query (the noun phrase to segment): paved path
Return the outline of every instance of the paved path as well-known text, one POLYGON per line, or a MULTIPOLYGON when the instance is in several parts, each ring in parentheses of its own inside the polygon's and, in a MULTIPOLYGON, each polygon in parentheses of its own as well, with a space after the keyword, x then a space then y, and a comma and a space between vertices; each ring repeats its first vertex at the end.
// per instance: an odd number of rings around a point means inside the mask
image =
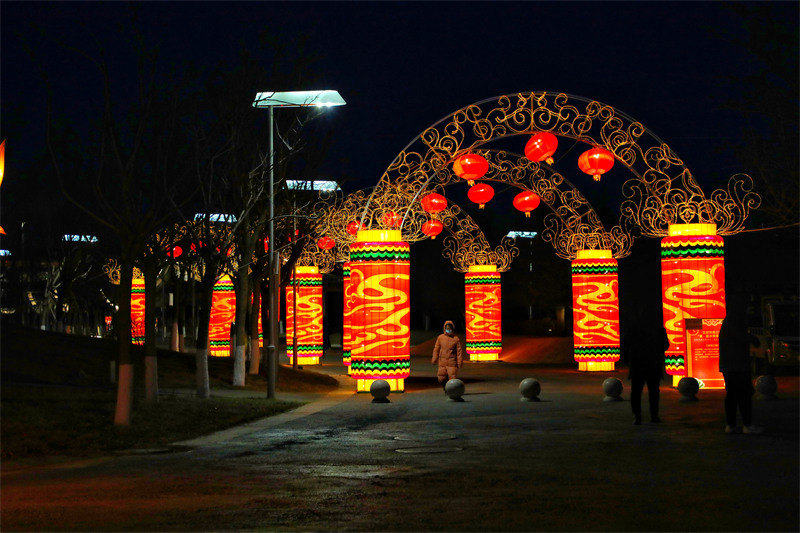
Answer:
MULTIPOLYGON (((757 421, 769 429, 763 436, 723 434, 722 391, 703 391, 697 404, 679 403, 677 391, 662 387, 662 424, 632 426, 629 402, 603 403, 601 383, 611 373, 589 375, 564 368, 499 363, 466 365, 462 375, 468 387, 464 403, 449 402, 432 379, 433 369, 419 358, 405 394, 392 394, 390 404, 371 404, 369 395, 338 391, 293 412, 186 443, 192 449, 168 454, 104 458, 66 468, 29 470, 2 474, 3 529, 156 530, 463 530, 480 531, 531 530, 798 530, 798 400, 796 376, 782 382, 790 385, 777 402, 754 402, 757 421), (520 402, 517 387, 522 378, 532 376, 542 383, 541 403, 520 402)), ((338 373, 336 366, 323 366, 322 371, 338 373)))

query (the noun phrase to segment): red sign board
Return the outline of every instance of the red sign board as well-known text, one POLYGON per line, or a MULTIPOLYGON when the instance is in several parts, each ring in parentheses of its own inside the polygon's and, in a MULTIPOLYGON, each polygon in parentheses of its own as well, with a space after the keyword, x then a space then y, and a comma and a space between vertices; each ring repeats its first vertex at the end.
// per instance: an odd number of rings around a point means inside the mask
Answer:
POLYGON ((687 375, 698 380, 701 388, 710 389, 724 389, 724 379, 719 369, 719 333, 723 319, 686 319, 687 375))

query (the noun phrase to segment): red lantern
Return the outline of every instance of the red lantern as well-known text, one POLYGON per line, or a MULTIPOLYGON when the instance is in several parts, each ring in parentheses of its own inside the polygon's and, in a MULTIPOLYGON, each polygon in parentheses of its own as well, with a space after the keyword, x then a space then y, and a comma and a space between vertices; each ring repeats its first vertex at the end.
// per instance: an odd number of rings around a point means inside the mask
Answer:
POLYGON ((387 211, 382 218, 382 221, 384 225, 390 228, 395 228, 400 227, 402 221, 402 217, 393 211, 387 211))
POLYGON ((489 167, 488 161, 483 157, 477 154, 468 153, 460 155, 453 163, 453 171, 460 177, 468 181, 469 186, 474 185, 474 180, 479 179, 485 175, 488 171, 489 167))
POLYGON ((168 249, 168 253, 169 257, 176 258, 181 256, 183 251, 181 247, 176 245, 177 246, 174 246, 170 252, 168 249))
POLYGON ((347 224, 346 229, 347 233, 353 236, 355 236, 360 229, 362 229, 362 225, 360 221, 361 220, 354 220, 347 224))
POLYGON ((434 214, 441 212, 447 207, 447 201, 445 197, 437 193, 431 193, 421 198, 421 203, 424 210, 429 213, 434 214))
POLYGON ((335 246, 335 240, 329 237, 325 236, 321 238, 317 241, 318 247, 322 250, 329 250, 335 246))
POLYGON ((514 207, 520 211, 524 212, 526 217, 530 217, 530 212, 538 207, 540 203, 540 198, 537 194, 530 191, 523 191, 515 196, 513 203, 514 207))
POLYGON ((558 146, 558 140, 556 136, 548 132, 540 132, 530 137, 525 147, 525 156, 532 161, 538 162, 545 161, 548 165, 552 165, 554 161, 552 157, 558 146))
POLYGON ((425 222, 422 227, 422 232, 427 235, 434 239, 439 234, 440 234, 443 228, 443 225, 441 221, 434 219, 432 219, 425 222))
POLYGON ((596 147, 581 154, 578 161, 579 168, 585 173, 591 175, 595 181, 600 181, 602 174, 606 173, 613 167, 614 161, 614 155, 604 148, 596 147))
POLYGON ((469 199, 475 203, 479 204, 479 209, 483 209, 485 204, 493 198, 494 194, 494 190, 490 185, 482 183, 473 186, 469 189, 468 194, 469 199))

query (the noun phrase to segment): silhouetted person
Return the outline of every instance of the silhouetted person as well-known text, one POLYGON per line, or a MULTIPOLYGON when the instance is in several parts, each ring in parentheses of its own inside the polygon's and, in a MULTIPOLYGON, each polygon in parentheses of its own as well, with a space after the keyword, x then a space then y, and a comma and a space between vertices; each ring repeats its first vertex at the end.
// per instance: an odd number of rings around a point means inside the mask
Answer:
POLYGON ((726 310, 727 315, 722 324, 719 336, 719 369, 722 373, 725 381, 726 396, 724 401, 726 420, 725 433, 738 433, 737 420, 737 407, 741 415, 744 433, 755 434, 763 432, 763 428, 752 425, 752 396, 754 392, 750 370, 750 362, 749 345, 752 339, 747 330, 747 324, 743 300, 738 294, 728 294, 726 310))
POLYGON ((438 336, 432 354, 432 364, 438 364, 437 378, 440 385, 444 387, 449 379, 456 379, 458 370, 462 367, 463 353, 460 338, 454 334, 454 326, 453 322, 448 320, 444 324, 444 333, 438 336))
POLYGON ((661 313, 642 314, 638 313, 635 322, 625 329, 621 341, 621 348, 629 366, 629 378, 631 382, 631 395, 630 399, 635 425, 641 425, 641 398, 645 383, 648 389, 650 417, 652 422, 661 422, 659 416, 660 382, 663 378, 665 358, 664 353, 669 347, 668 337, 661 321, 661 313))

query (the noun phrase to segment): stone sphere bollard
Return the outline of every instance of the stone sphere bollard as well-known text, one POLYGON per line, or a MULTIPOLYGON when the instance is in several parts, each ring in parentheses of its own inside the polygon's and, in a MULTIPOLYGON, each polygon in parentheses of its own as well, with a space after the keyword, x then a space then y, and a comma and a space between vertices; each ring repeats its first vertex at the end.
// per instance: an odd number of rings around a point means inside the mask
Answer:
POLYGON ((541 386, 537 379, 531 378, 524 378, 519 385, 519 391, 522 397, 519 401, 537 402, 541 400, 538 397, 541 391, 541 386))
POLYGON ((465 384, 461 380, 457 379, 451 379, 446 383, 445 388, 445 392, 449 399, 449 401, 460 402, 464 401, 462 397, 465 391, 465 384))
POLYGON ((372 403, 390 403, 388 397, 390 393, 390 386, 388 382, 384 380, 377 380, 372 382, 370 386, 370 393, 373 397, 372 403))
POLYGON ((762 375, 757 378, 755 384, 756 391, 758 392, 758 400, 776 400, 777 398, 775 394, 778 388, 777 382, 773 375, 762 375))
POLYGON ((603 391, 605 395, 603 402, 622 401, 621 394, 623 390, 623 384, 618 378, 610 377, 603 381, 603 391))
POLYGON ((696 395, 699 391, 699 383, 695 378, 689 377, 684 377, 679 380, 677 388, 681 395, 680 402, 685 403, 699 401, 696 395))

